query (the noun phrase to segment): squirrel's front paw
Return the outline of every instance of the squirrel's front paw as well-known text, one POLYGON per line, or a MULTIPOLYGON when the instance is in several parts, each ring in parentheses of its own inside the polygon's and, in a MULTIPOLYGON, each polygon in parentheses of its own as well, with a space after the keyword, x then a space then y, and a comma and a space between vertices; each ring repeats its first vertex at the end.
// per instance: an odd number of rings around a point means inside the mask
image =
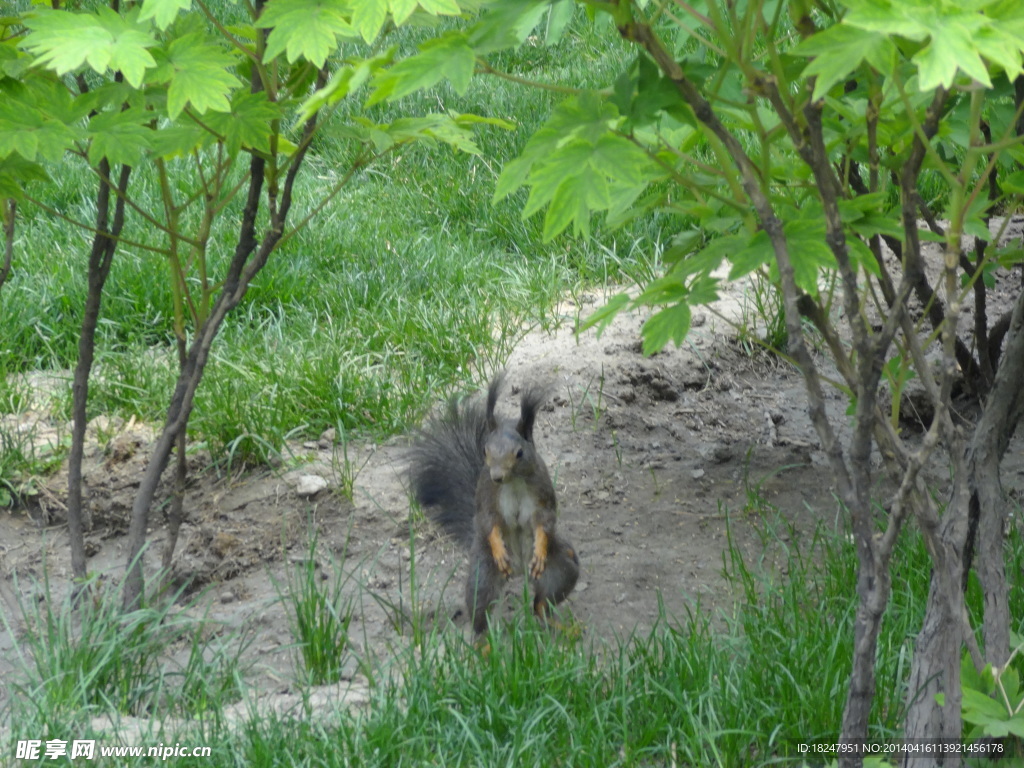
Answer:
POLYGON ((499 527, 495 525, 488 536, 488 543, 492 558, 497 568, 506 578, 510 578, 512 574, 512 564, 503 540, 499 527))
POLYGON ((546 556, 541 556, 538 552, 532 559, 530 565, 530 574, 531 578, 536 579, 540 578, 544 571, 546 566, 546 556))
POLYGON ((512 564, 507 552, 502 552, 494 558, 496 566, 501 574, 507 578, 511 578, 512 574, 512 564))
POLYGON ((538 580, 545 570, 549 546, 549 537, 547 532, 542 526, 538 525, 535 530, 534 547, 534 555, 530 564, 530 577, 538 580))

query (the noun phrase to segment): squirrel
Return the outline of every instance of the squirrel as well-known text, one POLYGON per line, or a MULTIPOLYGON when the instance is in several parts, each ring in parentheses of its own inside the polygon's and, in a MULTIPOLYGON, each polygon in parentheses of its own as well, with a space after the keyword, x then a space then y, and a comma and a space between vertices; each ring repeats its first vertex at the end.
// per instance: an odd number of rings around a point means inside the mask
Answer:
POLYGON ((579 558, 569 542, 556 533, 557 497, 546 466, 536 450, 532 434, 537 413, 544 396, 538 387, 527 387, 521 395, 520 419, 499 421, 494 410, 505 377, 501 372, 490 381, 484 409, 477 398, 460 403, 453 398, 442 413, 429 419, 409 451, 409 475, 413 494, 428 516, 469 552, 470 567, 466 588, 466 603, 474 631, 478 636, 486 632, 489 608, 499 598, 504 582, 514 574, 527 573, 534 595, 533 612, 543 620, 550 606, 560 603, 573 591, 579 575, 579 558))

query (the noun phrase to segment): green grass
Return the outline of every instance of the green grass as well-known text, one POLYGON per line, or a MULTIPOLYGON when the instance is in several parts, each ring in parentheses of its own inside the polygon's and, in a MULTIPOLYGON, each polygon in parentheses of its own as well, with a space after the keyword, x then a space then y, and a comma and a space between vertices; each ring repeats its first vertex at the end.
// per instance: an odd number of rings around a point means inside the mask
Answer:
MULTIPOLYGON (((31 724, 45 734, 82 728, 95 715, 146 716, 161 712, 164 716, 195 717, 218 711, 240 697, 244 667, 241 656, 249 641, 236 635, 220 638, 214 624, 173 609, 176 601, 172 595, 160 606, 149 606, 126 612, 121 609, 120 590, 92 575, 81 587, 78 600, 53 594, 48 579, 41 586, 40 600, 20 604, 20 612, 27 624, 18 635, 17 653, 23 668, 10 682, 12 722, 31 724), (184 662, 172 660, 173 651, 189 650, 184 662)), ((13 625, 5 611, 2 625, 9 630, 13 625)))
MULTIPOLYGON (((648 271, 644 265, 654 254, 658 222, 646 221, 616 235, 621 245, 603 245, 600 230, 591 241, 564 237, 545 245, 540 239, 541 216, 523 222, 520 216, 524 193, 492 206, 494 184, 503 162, 514 157, 560 96, 495 78, 480 77, 461 98, 445 86, 370 110, 370 118, 381 122, 441 110, 472 111, 513 121, 518 130, 480 129, 481 157, 457 154, 445 147, 413 146, 356 176, 310 226, 273 256, 223 330, 197 398, 190 426, 192 440, 205 443, 216 459, 249 463, 270 460, 288 437, 314 437, 328 427, 342 425, 349 434, 383 436, 407 429, 443 393, 481 378, 501 364, 526 328, 552 327, 566 321, 550 310, 558 298, 582 285, 648 271)), ((177 369, 168 268, 162 256, 126 248, 119 249, 106 287, 89 411, 162 423, 177 369)), ((0 293, 0 379, 22 371, 72 368, 76 359, 89 236, 57 218, 23 205, 13 277, 0 293)), ((606 43, 580 18, 557 47, 530 46, 497 62, 523 77, 584 87, 605 85, 625 64, 623 46, 606 43)), ((359 106, 343 104, 333 123, 317 138, 299 180, 291 222, 298 222, 345 171, 352 151, 340 130, 359 106)), ((61 184, 47 188, 45 203, 69 217, 90 221, 97 179, 76 163, 69 163, 61 184)), ((241 201, 233 203, 209 253, 215 270, 227 263, 241 201)), ((143 208, 160 209, 156 179, 137 170, 132 189, 143 208)), ((158 243, 151 226, 130 212, 124 236, 143 242, 158 243)), ((188 162, 171 161, 172 184, 185 196, 192 176, 188 162)), ((429 30, 400 30, 387 40, 409 51, 429 30)), ((58 419, 70 417, 66 397, 58 419)))
MULTIPOLYGON (((85 605, 73 621, 67 603, 44 602, 27 641, 29 663, 9 704, 15 738, 63 737, 89 731, 78 710, 91 714, 133 712, 150 716, 154 742, 210 745, 214 752, 202 765, 306 766, 501 765, 641 766, 663 765, 716 766, 799 764, 798 744, 836 739, 850 667, 855 597, 856 555, 848 538, 823 531, 800 538, 779 521, 766 525, 765 544, 778 554, 782 568, 764 569, 730 545, 723 567, 737 597, 735 609, 714 615, 698 605, 682 618, 662 614, 654 629, 610 645, 592 646, 575 634, 539 627, 525 608, 492 628, 488 652, 482 652, 446 626, 408 636, 394 659, 371 661, 371 703, 363 709, 309 712, 293 717, 262 715, 230 728, 220 713, 237 696, 239 638, 226 638, 219 656, 193 650, 177 677, 156 671, 153 662, 166 655, 167 639, 182 632, 166 615, 141 612, 121 616, 103 611, 104 601, 85 605), (200 718, 169 725, 168 716, 200 718)), ((880 740, 899 735, 912 643, 926 604, 929 561, 919 534, 908 531, 901 537, 894 560, 894 592, 880 635, 872 736, 880 740)), ((339 568, 324 595, 335 609, 308 599, 314 568, 299 569, 286 598, 324 618, 348 613, 337 608, 339 568)), ((1019 625, 1024 612, 1024 544, 1016 530, 1008 540, 1012 611, 1019 625)), ((317 619, 305 636, 293 622, 296 645, 317 636, 347 653, 347 627, 328 629, 317 619)), ((973 583, 967 596, 972 613, 980 609, 981 595, 973 583)), ((297 670, 294 686, 309 692, 308 670, 297 670)))
MULTIPOLYGON (((0 507, 8 506, 37 491, 39 478, 60 468, 70 443, 70 435, 65 429, 46 430, 44 425, 31 417, 33 410, 47 407, 47 402, 41 402, 40 392, 34 391, 35 385, 23 377, 0 378, 0 507), (24 420, 20 415, 25 413, 30 414, 24 420)), ((50 398, 49 403, 60 409, 63 404, 50 398)))
POLYGON ((345 549, 339 559, 329 558, 329 573, 325 572, 321 583, 318 544, 318 537, 314 535, 309 538, 306 557, 291 570, 285 585, 277 585, 279 596, 286 606, 289 626, 297 645, 303 677, 312 685, 321 685, 339 681, 345 660, 350 653, 349 629, 354 613, 354 597, 343 590, 352 579, 352 573, 346 570, 345 549))

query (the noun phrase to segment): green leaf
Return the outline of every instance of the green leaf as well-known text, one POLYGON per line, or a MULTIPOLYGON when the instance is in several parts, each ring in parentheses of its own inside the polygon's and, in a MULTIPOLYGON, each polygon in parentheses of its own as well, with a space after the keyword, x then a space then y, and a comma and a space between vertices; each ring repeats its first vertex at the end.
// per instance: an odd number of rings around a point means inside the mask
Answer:
POLYGON ((44 168, 36 163, 28 161, 17 154, 11 154, 7 157, 0 160, 0 197, 13 198, 19 202, 23 200, 25 184, 35 181, 51 181, 44 168))
POLYGON ((1008 667, 1000 674, 1000 681, 1010 703, 1011 707, 1016 707, 1020 700, 1020 677, 1018 672, 1012 667, 1008 667))
POLYGON ((876 277, 880 277, 881 273, 881 268, 873 253, 866 243, 855 235, 846 237, 847 247, 853 264, 862 268, 870 274, 876 277))
POLYGON ((912 0, 874 0, 844 0, 844 4, 850 9, 843 21, 848 24, 888 35, 898 35, 916 41, 923 41, 930 34, 927 22, 934 19, 937 9, 933 3, 931 16, 924 12, 929 9, 923 7, 920 1, 912 0))
POLYGON ((575 9, 575 3, 571 0, 556 0, 549 6, 547 25, 545 31, 545 45, 550 46, 556 44, 561 40, 564 30, 572 19, 575 9))
POLYGON ((250 93, 240 90, 235 94, 231 104, 230 112, 211 112, 204 119, 204 123, 224 138, 226 148, 231 155, 236 155, 241 148, 252 149, 266 153, 270 153, 270 138, 272 130, 272 121, 282 118, 282 111, 279 105, 270 102, 265 92, 250 93))
MULTIPOLYGON (((15 79, 21 79, 22 75, 32 66, 32 58, 18 50, 14 42, 14 37, 4 42, 0 42, 0 75, 15 79)), ((20 18, 17 23, 21 23, 20 18)))
POLYGON ((73 71, 87 63, 98 72, 105 72, 110 59, 108 48, 112 42, 112 37, 92 14, 75 14, 64 11, 41 11, 38 16, 26 18, 25 25, 32 31, 24 40, 25 48, 37 55, 37 63, 47 65, 60 76, 73 71))
POLYGON ((200 115, 209 110, 224 112, 230 111, 229 93, 239 85, 239 80, 229 71, 236 61, 217 42, 198 33, 192 33, 172 42, 168 51, 168 59, 173 71, 167 94, 167 108, 169 116, 174 119, 182 112, 187 104, 191 104, 193 110, 200 115))
POLYGON ((387 0, 359 0, 353 4, 351 24, 367 43, 372 43, 379 33, 388 14, 389 6, 387 0))
POLYGON ((25 20, 25 25, 33 31, 24 40, 25 48, 37 55, 37 63, 47 66, 59 75, 70 73, 85 64, 101 75, 109 70, 122 72, 127 82, 137 88, 141 86, 146 69, 155 66, 156 62, 146 49, 156 45, 156 41, 149 33, 146 27, 137 23, 138 12, 134 10, 122 15, 101 7, 96 14, 81 14, 58 10, 42 12, 25 20))
MULTIPOLYGON (((994 723, 1004 722, 1011 717, 1004 706, 985 694, 972 688, 967 688, 962 691, 963 698, 962 702, 962 716, 965 721, 975 724, 988 726, 994 723)), ((996 735, 990 732, 987 727, 985 731, 991 735, 996 735)))
POLYGON ((990 89, 992 85, 987 70, 973 39, 973 31, 957 23, 951 22, 944 25, 938 33, 933 36, 931 43, 913 57, 919 68, 919 90, 929 91, 941 86, 948 89, 952 86, 958 69, 990 89))
POLYGON ((474 50, 480 55, 517 46, 524 42, 537 26, 549 8, 548 3, 543 0, 503 0, 490 6, 470 32, 470 42, 474 50))
POLYGON ((41 158, 52 163, 57 163, 63 158, 64 152, 72 146, 80 132, 77 126, 73 127, 44 115, 40 110, 10 98, 0 99, 0 159, 15 153, 19 154, 24 160, 31 161, 41 158))
POLYGON ((1005 727, 1008 733, 1020 738, 1024 737, 1024 716, 1019 714, 1005 723, 1005 727))
POLYGON ((264 55, 264 61, 269 62, 285 51, 289 62, 303 58, 321 68, 328 57, 337 47, 337 38, 354 39, 358 36, 348 21, 348 3, 344 0, 270 0, 256 24, 261 28, 272 28, 264 55))
POLYGON ((379 135, 373 139, 379 151, 398 143, 404 143, 421 139, 435 140, 446 143, 458 150, 473 154, 479 154, 479 150, 473 141, 471 130, 449 115, 433 114, 416 118, 403 118, 388 124, 373 127, 379 135))
POLYGON ((794 272, 794 278, 798 287, 813 296, 818 294, 818 278, 822 269, 836 267, 835 257, 825 242, 824 220, 816 220, 800 220, 787 222, 784 227, 789 253, 794 272))
POLYGON ((505 163, 499 176, 492 199, 492 204, 495 204, 524 185, 532 167, 532 161, 522 156, 505 163))
POLYGON ((299 123, 304 123, 321 108, 335 104, 363 86, 371 75, 392 61, 395 47, 369 59, 353 61, 335 71, 326 85, 308 98, 299 109, 297 119, 299 123))
POLYGON ((989 240, 992 236, 989 226, 985 222, 984 217, 989 214, 990 202, 985 196, 978 195, 972 200, 970 205, 965 214, 963 230, 966 233, 984 240, 989 240))
POLYGON ((654 161, 638 146, 624 137, 609 133, 600 137, 593 149, 589 161, 594 168, 608 176, 630 185, 638 185, 644 182, 646 174, 656 168, 654 161))
POLYGON ((389 4, 394 22, 396 26, 402 26, 416 9, 418 4, 415 0, 390 0, 389 4))
POLYGON ((594 147, 584 140, 575 140, 562 147, 545 162, 532 171, 528 181, 532 186, 530 195, 522 212, 522 218, 525 219, 537 212, 554 197, 556 191, 566 178, 578 175, 589 161, 594 147))
POLYGON ((683 301, 658 312, 645 322, 642 330, 643 344, 643 351, 645 355, 651 355, 663 349, 669 341, 673 341, 677 346, 681 345, 689 331, 692 318, 690 306, 683 301))
POLYGON ((605 210, 610 204, 608 185, 604 177, 585 167, 581 173, 566 178, 557 188, 550 202, 545 219, 543 239, 548 242, 563 231, 570 223, 574 224, 575 233, 589 236, 590 230, 589 222, 592 210, 605 210))
POLYGON ((431 15, 459 15, 461 10, 455 0, 419 0, 419 6, 427 13, 431 15))
POLYGON ((742 235, 727 236, 713 240, 708 249, 722 249, 723 254, 728 253, 732 266, 728 278, 731 281, 750 273, 764 264, 772 262, 775 256, 770 240, 766 232, 760 230, 748 239, 742 235))
POLYGON ((591 214, 598 211, 608 211, 617 224, 624 219, 627 210, 655 179, 663 178, 665 173, 638 145, 610 130, 616 123, 614 107, 601 102, 594 94, 583 94, 560 104, 544 126, 535 133, 518 159, 508 164, 499 178, 493 199, 498 201, 522 185, 530 185, 531 191, 521 214, 525 220, 547 205, 551 205, 545 217, 544 238, 549 240, 573 223, 575 233, 589 235, 591 214))
POLYGON ((378 75, 375 82, 376 88, 367 103, 367 107, 387 99, 394 100, 418 90, 431 87, 445 78, 449 79, 454 90, 461 95, 466 91, 475 68, 475 54, 465 35, 459 32, 451 32, 441 37, 420 45, 420 53, 403 60, 389 70, 378 75))
POLYGON ((1024 29, 1015 34, 1000 26, 994 26, 980 29, 975 37, 974 41, 979 51, 984 58, 1003 69, 1008 79, 1012 82, 1024 72, 1021 65, 1021 52, 1024 29))
POLYGON ((1024 195, 1024 171, 1017 171, 999 179, 1000 185, 1003 191, 1009 193, 1017 195, 1024 195))
POLYGON ((153 20, 158 29, 165 30, 177 17, 181 11, 190 11, 193 0, 145 0, 138 20, 143 21, 153 20))
POLYGON ((652 281, 646 288, 635 300, 634 305, 639 306, 647 306, 656 307, 688 300, 689 293, 686 283, 675 274, 671 273, 652 281))
POLYGON ((1007 20, 993 18, 986 13, 989 5, 999 10, 999 4, 990 2, 962 3, 947 2, 935 3, 928 0, 844 0, 850 9, 842 23, 883 34, 891 38, 897 36, 920 42, 929 41, 912 59, 918 65, 919 91, 928 92, 939 86, 951 88, 958 71, 988 87, 992 86, 983 55, 1014 71, 1019 71, 1019 59, 1012 49, 1016 42, 1018 53, 1022 47, 1020 37, 1009 31, 1009 38, 1002 32, 1008 27, 1007 20))
POLYGON ((510 131, 515 130, 516 125, 507 120, 500 118, 482 116, 469 113, 461 113, 449 112, 450 115, 458 124, 467 126, 474 125, 486 125, 498 127, 510 131))
POLYGON ((136 166, 146 150, 150 148, 151 139, 153 132, 145 124, 154 118, 143 109, 131 109, 123 111, 112 111, 96 114, 89 122, 88 132, 91 139, 88 150, 89 162, 95 166, 105 157, 110 163, 125 164, 136 166))
POLYGON ((844 24, 835 24, 801 42, 792 52, 797 55, 814 57, 802 73, 804 77, 816 77, 812 99, 819 100, 836 84, 846 80, 865 60, 879 72, 886 75, 891 74, 895 65, 896 48, 888 38, 878 32, 861 29, 844 24))
POLYGON ((185 156, 197 149, 214 144, 214 136, 190 120, 186 125, 175 125, 164 127, 155 132, 151 140, 151 149, 156 156, 166 158, 185 156))
POLYGON ((607 327, 614 319, 630 302, 629 296, 625 293, 619 293, 608 301, 605 305, 588 316, 586 320, 582 323, 579 329, 581 333, 593 327, 597 327, 597 336, 599 337, 607 327))

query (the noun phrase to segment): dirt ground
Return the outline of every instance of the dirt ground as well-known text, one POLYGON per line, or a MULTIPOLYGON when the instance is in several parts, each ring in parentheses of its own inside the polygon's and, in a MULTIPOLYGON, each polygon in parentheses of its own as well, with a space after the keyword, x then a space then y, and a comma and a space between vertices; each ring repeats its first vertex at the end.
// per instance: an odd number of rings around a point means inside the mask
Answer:
MULTIPOLYGON (((572 319, 600 305, 605 296, 585 296, 582 308, 566 303, 561 332, 528 331, 507 363, 508 383, 498 408, 510 416, 517 411, 519 385, 538 380, 548 383, 552 396, 538 418, 535 440, 555 479, 560 508, 559 528, 577 548, 583 572, 568 605, 586 638, 598 644, 650 628, 657 618, 660 598, 670 616, 685 617, 688 606, 728 611, 734 599, 722 574, 728 526, 739 549, 755 563, 764 551, 764 533, 777 517, 749 504, 750 494, 757 493, 793 526, 775 546, 784 546, 789 536, 805 537, 817 524, 842 528, 831 477, 807 415, 802 380, 793 368, 766 354, 751 354, 722 319, 749 316, 748 296, 740 285, 710 310, 698 311, 686 344, 646 358, 640 351, 641 313, 624 313, 599 337, 592 331, 575 338, 572 319)), ((359 600, 352 632, 356 657, 383 658, 401 643, 392 606, 413 607, 430 624, 453 621, 445 631, 470 635, 462 599, 466 556, 417 514, 412 516, 403 473, 404 436, 380 445, 350 443, 346 459, 358 470, 351 502, 340 491, 345 475, 345 452, 327 439, 293 447, 298 460, 278 470, 223 478, 195 467, 185 502, 186 514, 173 570, 199 594, 207 616, 226 632, 249 631, 253 689, 287 696, 295 687, 295 652, 278 589, 288 569, 306 558, 308 531, 319 531, 318 564, 326 569, 344 553, 359 600), (313 476, 323 478, 325 487, 311 495, 298 488, 313 476), (409 588, 413 562, 417 587, 413 602, 409 588)), ((96 421, 86 459, 89 569, 117 581, 124 570, 129 509, 154 435, 151 426, 96 421)), ((22 600, 41 599, 44 568, 58 591, 66 587, 71 563, 62 503, 66 475, 53 476, 28 510, 0 511, 0 557, 8 599, 16 588, 22 600)), ((155 512, 146 566, 155 569, 166 534, 161 511, 155 512)), ((15 642, 0 630, 0 680, 17 670, 15 642)), ((836 392, 829 393, 829 414, 842 423, 848 402, 836 392)), ((512 580, 503 612, 519 610, 522 579, 512 580)), ((1019 471, 1005 473, 1007 485, 1020 484, 1019 471)))

